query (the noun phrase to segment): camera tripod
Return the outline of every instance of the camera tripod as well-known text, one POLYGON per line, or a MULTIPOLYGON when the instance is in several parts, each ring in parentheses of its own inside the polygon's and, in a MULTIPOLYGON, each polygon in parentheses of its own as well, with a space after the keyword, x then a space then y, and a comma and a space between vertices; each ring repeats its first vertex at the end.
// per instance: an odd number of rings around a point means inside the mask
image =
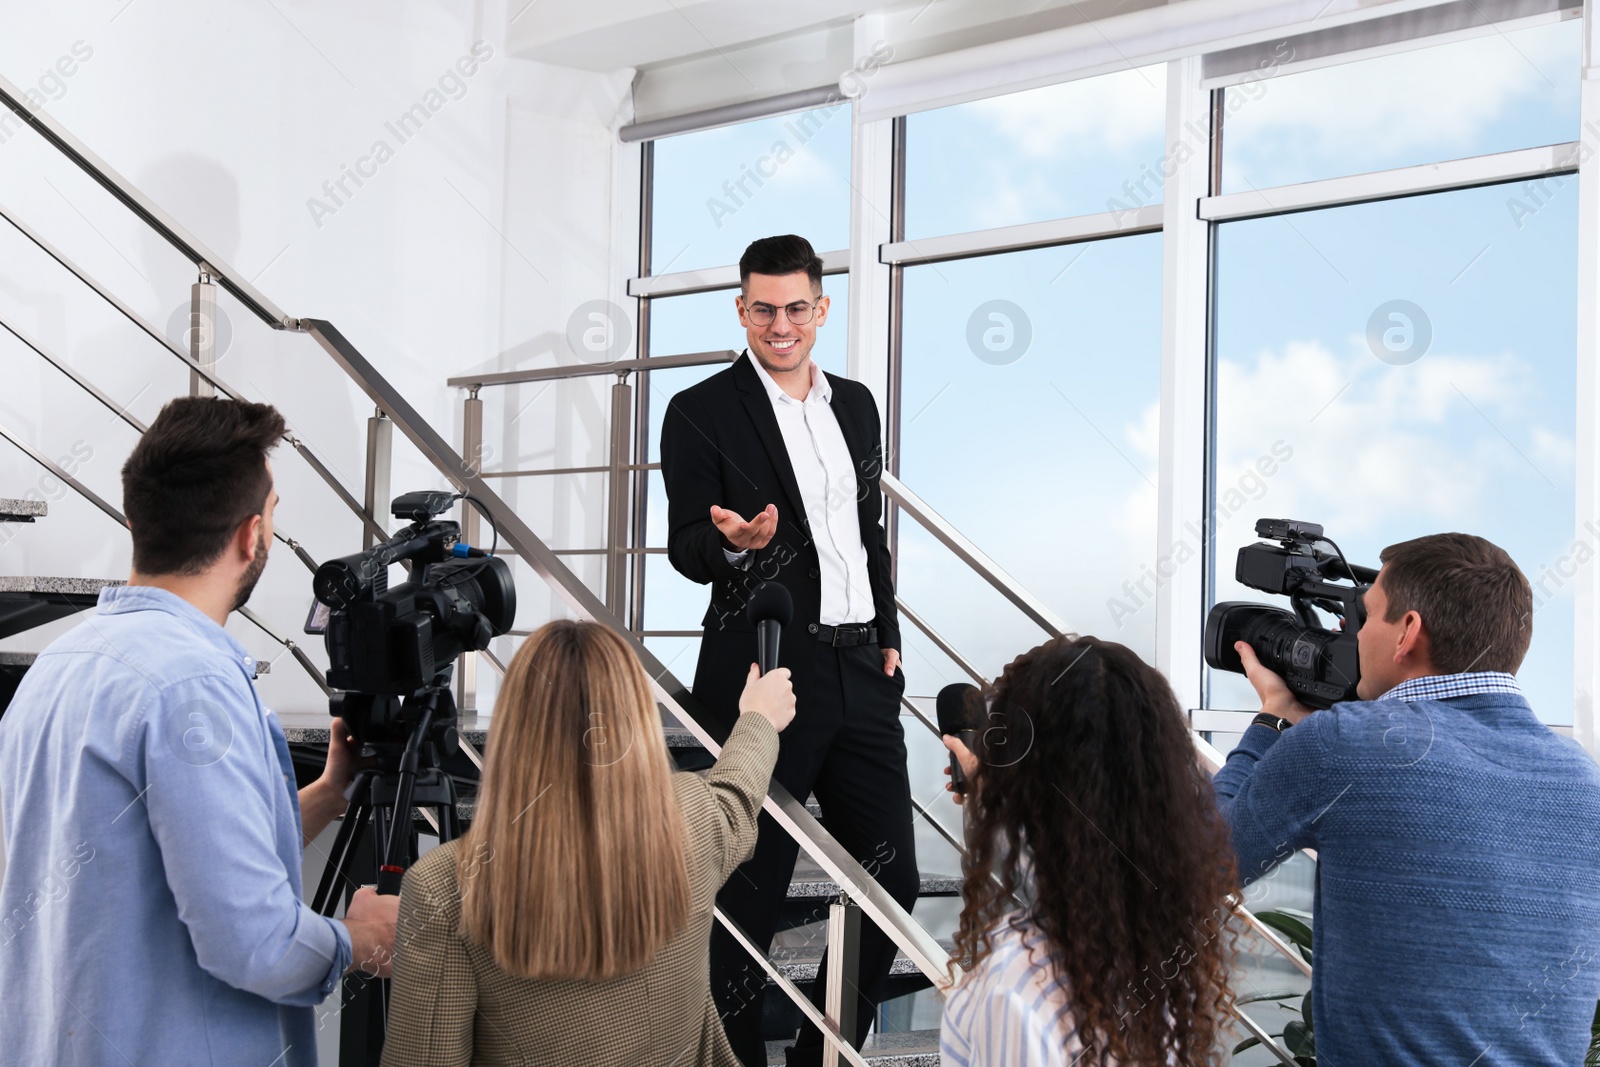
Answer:
MULTIPOLYGON (((410 811, 414 807, 434 812, 441 845, 461 835, 455 782, 442 766, 442 758, 457 751, 456 710, 448 683, 427 687, 407 698, 350 693, 338 694, 329 701, 332 714, 369 731, 379 718, 395 724, 412 721, 404 742, 366 740, 378 755, 379 765, 357 772, 350 790, 351 802, 340 826, 311 907, 319 914, 332 917, 342 894, 347 905, 358 886, 375 883, 379 895, 399 895, 403 874, 417 859, 416 831, 410 811), (358 867, 370 862, 371 880, 358 876, 358 867)), ((389 982, 356 971, 344 977, 342 994, 340 1062, 377 1065, 383 1049, 389 982)))

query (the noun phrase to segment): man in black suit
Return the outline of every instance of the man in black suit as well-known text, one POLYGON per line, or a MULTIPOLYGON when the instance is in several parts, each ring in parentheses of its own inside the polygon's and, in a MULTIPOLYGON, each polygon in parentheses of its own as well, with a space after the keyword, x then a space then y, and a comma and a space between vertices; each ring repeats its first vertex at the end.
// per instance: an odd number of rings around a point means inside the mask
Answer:
MULTIPOLYGON (((731 367, 674 396, 663 419, 661 459, 669 506, 669 559, 686 578, 713 587, 692 692, 727 733, 735 720, 742 683, 756 655, 756 636, 743 611, 751 591, 765 580, 782 583, 794 598, 794 617, 781 635, 780 664, 791 669, 798 713, 783 737, 774 777, 799 799, 814 792, 828 830, 909 910, 918 888, 905 743, 898 711, 905 678, 899 668, 899 634, 879 485, 883 459, 879 417, 873 398, 862 384, 823 373, 809 357, 830 302, 822 293, 820 259, 802 237, 788 235, 755 240, 740 260, 741 294, 734 300, 749 348, 731 367)), ((717 903, 764 951, 769 948, 797 856, 798 845, 763 813, 755 855, 728 880, 717 903)), ((711 937, 712 990, 734 1050, 747 1067, 767 1064, 760 1028, 765 973, 719 925, 711 937)), ((862 922, 857 1047, 866 1035, 894 959, 895 945, 870 922, 862 922)), ((789 1054, 790 1065, 820 1062, 821 1036, 807 1024, 789 1054)), ((821 1004, 825 970, 820 971, 811 998, 821 1004)))

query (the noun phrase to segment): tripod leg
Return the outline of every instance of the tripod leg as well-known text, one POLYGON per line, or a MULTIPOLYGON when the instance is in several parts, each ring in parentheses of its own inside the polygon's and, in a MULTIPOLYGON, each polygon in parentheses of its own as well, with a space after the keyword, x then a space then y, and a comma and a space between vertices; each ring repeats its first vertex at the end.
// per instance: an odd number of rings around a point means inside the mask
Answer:
POLYGON ((371 802, 358 794, 343 818, 330 856, 312 904, 313 908, 320 915, 331 916, 337 905, 342 884, 351 884, 355 851, 371 814, 371 802))

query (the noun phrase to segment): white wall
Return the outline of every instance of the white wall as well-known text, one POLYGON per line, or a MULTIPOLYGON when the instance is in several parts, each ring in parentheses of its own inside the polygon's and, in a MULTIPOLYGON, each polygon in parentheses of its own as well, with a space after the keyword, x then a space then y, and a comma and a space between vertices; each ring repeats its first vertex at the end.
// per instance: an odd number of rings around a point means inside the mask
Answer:
MULTIPOLYGON (((508 15, 502 4, 317 4, 299 0, 229 6, 178 0, 28 5, 8 0, 0 42, 0 76, 38 93, 47 111, 291 315, 331 319, 443 434, 459 441, 462 392, 444 386, 451 374, 576 361, 565 345, 567 318, 585 301, 618 298, 636 258, 637 149, 618 146, 611 129, 628 118, 630 70, 602 76, 512 58, 504 43, 508 15), (437 109, 403 141, 393 124, 417 103, 437 109)), ((0 127, 0 201, 160 327, 187 304, 192 268, 15 121, 0 127)), ((0 316, 70 363, 146 423, 188 380, 179 364, 0 222, 0 316)), ((273 332, 227 297, 222 302, 234 334, 218 371, 243 394, 279 404, 294 428, 359 496, 368 404, 306 336, 273 332)), ((0 333, 0 423, 56 459, 78 453, 78 477, 113 504, 120 505, 118 470, 136 436, 11 337, 0 333)), ((603 463, 606 379, 539 389, 486 391, 487 468, 603 463)), ((126 577, 127 535, 0 441, 0 497, 34 491, 51 499, 52 516, 0 543, 0 573, 126 577)), ((319 560, 360 548, 357 522, 287 448, 274 459, 283 500, 278 522, 319 560)), ((560 547, 599 543, 604 491, 598 480, 563 479, 564 485, 504 486, 534 529, 560 547)), ((297 632, 310 602, 308 572, 279 544, 252 605, 285 633, 297 632)), ((261 688, 279 710, 318 710, 323 698, 287 656, 261 688)), ((407 445, 397 442, 393 491, 445 484, 407 445)), ((524 570, 520 626, 546 619, 551 606, 524 570)), ((283 651, 237 617, 229 628, 264 659, 283 651)), ((5 641, 6 648, 37 648, 63 625, 5 641)), ((598 567, 579 571, 598 586, 598 567)))

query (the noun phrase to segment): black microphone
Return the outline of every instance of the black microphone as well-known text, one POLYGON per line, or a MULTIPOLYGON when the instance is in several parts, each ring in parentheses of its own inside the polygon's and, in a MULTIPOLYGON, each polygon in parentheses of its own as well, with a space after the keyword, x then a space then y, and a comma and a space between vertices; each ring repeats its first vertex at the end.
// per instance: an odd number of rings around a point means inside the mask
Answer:
POLYGON ((776 582, 764 582, 754 590, 747 604, 746 617, 756 630, 758 647, 758 664, 762 676, 778 666, 780 631, 791 622, 793 617, 792 597, 786 587, 776 582))
MULTIPOLYGON (((966 683, 953 683, 942 688, 937 695, 936 704, 937 722, 940 732, 958 738, 973 752, 977 752, 977 739, 982 728, 985 709, 981 692, 976 686, 966 683)), ((955 754, 950 753, 951 786, 956 793, 965 794, 967 790, 967 778, 955 754)))

